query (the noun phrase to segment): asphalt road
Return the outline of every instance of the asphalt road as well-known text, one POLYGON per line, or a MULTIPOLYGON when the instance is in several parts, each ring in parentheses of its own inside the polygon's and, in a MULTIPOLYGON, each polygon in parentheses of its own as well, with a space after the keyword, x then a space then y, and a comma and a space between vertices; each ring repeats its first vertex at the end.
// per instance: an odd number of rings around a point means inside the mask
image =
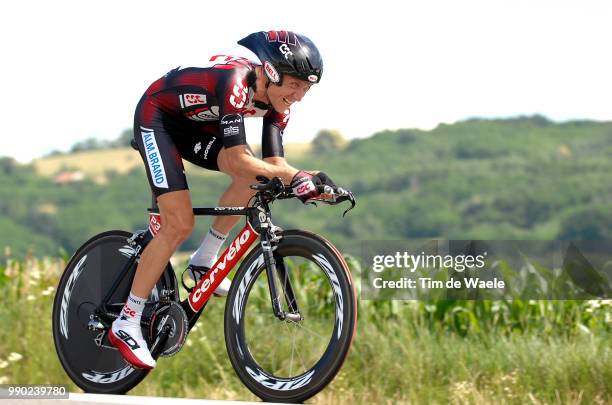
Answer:
POLYGON ((113 405, 117 404, 136 405, 171 405, 175 404, 182 405, 237 405, 262 404, 262 402, 224 401, 206 400, 175 398, 151 397, 124 395, 81 394, 73 393, 69 393, 69 399, 24 399, 2 400, 2 405, 71 405, 75 404, 90 405, 113 405))

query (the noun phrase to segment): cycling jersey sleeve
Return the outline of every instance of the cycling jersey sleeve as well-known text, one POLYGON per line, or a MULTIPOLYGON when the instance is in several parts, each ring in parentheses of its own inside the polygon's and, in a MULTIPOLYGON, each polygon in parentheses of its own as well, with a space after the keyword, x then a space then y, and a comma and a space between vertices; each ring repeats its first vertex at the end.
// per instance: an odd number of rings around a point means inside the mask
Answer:
POLYGON ((283 133, 289 118, 289 110, 285 113, 279 113, 272 109, 264 117, 263 121, 262 136, 262 158, 273 157, 284 157, 284 152, 282 138, 283 133))
POLYGON ((219 114, 220 118, 219 125, 219 134, 226 149, 234 146, 247 144, 243 112, 248 100, 248 89, 246 79, 235 71, 228 71, 228 75, 224 77, 220 78, 216 89, 219 102, 219 114))

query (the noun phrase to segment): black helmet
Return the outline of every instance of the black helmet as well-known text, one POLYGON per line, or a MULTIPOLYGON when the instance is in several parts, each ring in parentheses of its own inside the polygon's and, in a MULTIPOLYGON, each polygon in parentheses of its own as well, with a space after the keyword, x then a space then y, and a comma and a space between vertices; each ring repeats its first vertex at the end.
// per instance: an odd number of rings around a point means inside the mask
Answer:
POLYGON ((305 36, 289 31, 261 31, 249 35, 237 42, 256 54, 262 63, 266 74, 270 81, 279 85, 282 83, 282 75, 286 73, 311 83, 319 83, 323 69, 323 62, 320 53, 312 41, 305 36))

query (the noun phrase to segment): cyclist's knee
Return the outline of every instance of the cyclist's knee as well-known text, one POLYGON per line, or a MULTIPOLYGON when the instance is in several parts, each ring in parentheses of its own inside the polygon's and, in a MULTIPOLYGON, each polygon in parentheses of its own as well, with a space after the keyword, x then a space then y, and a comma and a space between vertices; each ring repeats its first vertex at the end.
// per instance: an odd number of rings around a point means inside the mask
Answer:
POLYGON ((189 194, 186 190, 164 194, 158 198, 158 203, 162 217, 162 225, 160 233, 163 238, 169 239, 172 244, 179 244, 191 235, 194 225, 194 217, 189 194))
MULTIPOLYGON (((242 204, 246 204, 246 201, 256 193, 250 187, 253 183, 254 185, 254 181, 248 179, 242 178, 232 178, 232 182, 230 186, 227 191, 234 199, 245 200, 239 203, 242 204)), ((238 201, 235 202, 238 203, 238 201)))
POLYGON ((183 214, 184 215, 171 214, 166 216, 166 221, 162 220, 163 225, 162 226, 161 232, 164 232, 165 236, 170 238, 177 243, 183 242, 185 240, 191 235, 194 225, 194 219, 193 214, 189 215, 183 214))
POLYGON ((254 180, 249 179, 244 177, 232 176, 232 180, 231 187, 236 189, 245 190, 251 190, 254 194, 254 191, 250 189, 250 185, 255 184, 254 180))
POLYGON ((193 231, 194 223, 194 218, 192 208, 187 209, 181 209, 167 210, 162 212, 162 226, 160 232, 163 234, 162 237, 169 238, 172 242, 174 244, 178 245, 189 237, 193 231))

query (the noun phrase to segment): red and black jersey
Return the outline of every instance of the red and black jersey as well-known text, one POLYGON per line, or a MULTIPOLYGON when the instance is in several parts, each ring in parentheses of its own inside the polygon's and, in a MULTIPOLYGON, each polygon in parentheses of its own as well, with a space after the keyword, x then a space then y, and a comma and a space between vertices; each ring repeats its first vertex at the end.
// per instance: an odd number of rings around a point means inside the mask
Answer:
POLYGON ((157 110, 163 112, 168 127, 179 130, 172 138, 180 144, 180 129, 188 128, 190 132, 201 127, 203 134, 217 133, 224 147, 228 148, 237 145, 246 144, 246 136, 243 119, 250 117, 263 117, 262 142, 263 157, 276 156, 283 156, 282 135, 289 117, 289 110, 279 114, 273 108, 263 109, 261 104, 253 102, 256 64, 244 58, 221 55, 211 57, 212 66, 205 68, 190 67, 174 69, 156 81, 148 88, 143 96, 141 114, 141 125, 147 126, 147 121, 155 115, 157 110))
POLYGON ((175 68, 149 86, 137 106, 134 121, 134 138, 145 164, 148 179, 154 194, 159 196, 167 192, 188 189, 182 160, 210 170, 219 170, 217 159, 221 149, 247 144, 244 121, 248 117, 263 117, 262 144, 262 157, 284 156, 282 134, 289 117, 289 111, 278 113, 268 105, 254 101, 256 75, 255 70, 256 64, 245 59, 227 56, 216 56, 211 58, 212 66, 205 68, 175 68))

